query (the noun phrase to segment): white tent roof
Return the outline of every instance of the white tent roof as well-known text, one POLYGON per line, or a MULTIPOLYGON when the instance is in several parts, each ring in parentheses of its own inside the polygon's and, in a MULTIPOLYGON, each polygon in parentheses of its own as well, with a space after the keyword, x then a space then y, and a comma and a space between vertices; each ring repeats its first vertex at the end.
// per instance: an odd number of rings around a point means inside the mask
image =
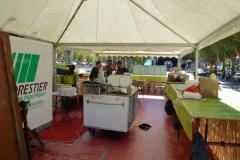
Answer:
POLYGON ((45 0, 0 0, 0 30, 30 38, 38 39, 55 43, 59 46, 110 55, 156 55, 161 54, 165 56, 176 56, 185 54, 191 52, 196 44, 200 44, 200 48, 211 44, 236 32, 240 31, 240 1, 234 0, 143 0, 45 0))

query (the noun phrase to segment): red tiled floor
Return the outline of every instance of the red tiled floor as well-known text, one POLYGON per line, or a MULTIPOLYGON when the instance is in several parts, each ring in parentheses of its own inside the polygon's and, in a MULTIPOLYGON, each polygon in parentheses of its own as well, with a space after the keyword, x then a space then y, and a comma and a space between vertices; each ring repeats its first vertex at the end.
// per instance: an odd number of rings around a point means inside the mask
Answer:
MULTIPOLYGON (((33 151, 33 160, 88 160, 98 160, 102 156, 104 160, 174 160, 185 160, 189 159, 191 146, 191 143, 182 129, 180 133, 180 140, 177 140, 177 131, 174 130, 172 126, 173 120, 170 116, 165 113, 164 106, 166 101, 165 97, 155 96, 156 99, 152 99, 148 96, 144 96, 144 98, 140 98, 141 105, 139 106, 137 118, 127 133, 124 133, 122 137, 118 139, 114 139, 114 132, 99 130, 95 136, 91 136, 88 132, 82 136, 78 143, 72 146, 50 142, 45 142, 46 147, 43 149, 33 151), (137 127, 133 127, 146 122, 152 126, 148 131, 144 131, 137 127), (107 148, 112 141, 113 143, 109 150, 104 154, 107 148)), ((34 140, 33 144, 38 145, 34 140)))
POLYGON ((138 116, 135 121, 133 125, 137 126, 142 123, 149 123, 152 127, 148 131, 144 131, 137 127, 133 127, 120 139, 115 141, 113 146, 109 150, 103 160, 109 160, 113 159, 118 160, 122 159, 131 160, 147 159, 160 160, 184 160, 189 159, 191 143, 188 139, 183 131, 181 131, 181 136, 179 142, 177 139, 177 131, 174 130, 172 126, 173 121, 171 117, 166 114, 164 110, 164 106, 166 101, 165 99, 140 99, 141 105, 139 108, 138 116))

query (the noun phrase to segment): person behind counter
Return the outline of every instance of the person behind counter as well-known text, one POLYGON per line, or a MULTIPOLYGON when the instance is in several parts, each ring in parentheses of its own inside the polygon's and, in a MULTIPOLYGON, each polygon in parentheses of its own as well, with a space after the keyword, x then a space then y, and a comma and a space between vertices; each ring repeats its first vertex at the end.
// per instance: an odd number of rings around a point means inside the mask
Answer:
POLYGON ((126 72, 128 72, 128 69, 124 67, 123 66, 121 61, 119 61, 118 60, 117 65, 118 68, 116 73, 117 75, 124 74, 126 72))
POLYGON ((104 69, 101 70, 106 71, 107 75, 107 77, 112 74, 113 71, 116 71, 116 69, 112 62, 112 60, 108 60, 108 62, 106 66, 102 68, 104 69))
POLYGON ((103 66, 102 65, 101 61, 97 61, 96 64, 96 66, 92 68, 91 72, 90 73, 90 80, 92 81, 98 78, 99 69, 103 66))

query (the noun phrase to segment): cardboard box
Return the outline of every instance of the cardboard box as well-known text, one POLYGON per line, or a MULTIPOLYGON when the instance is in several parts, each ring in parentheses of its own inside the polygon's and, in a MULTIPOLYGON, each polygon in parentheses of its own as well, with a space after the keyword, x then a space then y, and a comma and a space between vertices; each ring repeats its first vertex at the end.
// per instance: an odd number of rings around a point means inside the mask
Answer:
POLYGON ((200 94, 201 94, 203 98, 218 98, 219 81, 218 79, 213 80, 209 78, 203 77, 199 77, 199 84, 200 94))
MULTIPOLYGON (((182 75, 183 78, 182 79, 184 83, 188 78, 189 80, 189 75, 185 74, 176 74, 181 77, 182 75)), ((173 81, 174 79, 174 75, 177 73, 169 73, 168 76, 168 81, 173 81)))
POLYGON ((176 73, 182 71, 182 68, 180 67, 174 67, 175 74, 176 73))
MULTIPOLYGON (((71 86, 68 84, 55 84, 54 87, 54 91, 52 92, 60 91, 62 85, 63 86, 71 86)), ((59 101, 61 97, 57 97, 53 96, 52 99, 52 103, 54 107, 56 104, 56 102, 60 102, 59 101)), ((62 105, 60 104, 62 103, 57 103, 57 107, 60 107, 62 105)))
POLYGON ((59 89, 63 86, 71 86, 68 84, 55 84, 54 87, 54 92, 59 91, 61 90, 59 89))

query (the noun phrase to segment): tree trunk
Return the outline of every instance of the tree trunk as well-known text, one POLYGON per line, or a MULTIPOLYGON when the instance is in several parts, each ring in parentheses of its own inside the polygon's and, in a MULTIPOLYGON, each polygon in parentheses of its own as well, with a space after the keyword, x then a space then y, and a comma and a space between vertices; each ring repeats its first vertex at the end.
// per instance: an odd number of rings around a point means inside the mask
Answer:
POLYGON ((225 70, 225 64, 226 66, 225 59, 226 58, 223 58, 223 68, 221 69, 225 70))
POLYGON ((231 73, 232 71, 232 76, 235 72, 235 62, 236 56, 232 57, 231 58, 232 66, 231 73))
POLYGON ((215 59, 214 66, 215 64, 214 73, 217 74, 217 65, 218 67, 217 60, 217 54, 215 55, 215 59))
POLYGON ((213 64, 209 64, 209 72, 212 73, 213 71, 213 64))
POLYGON ((65 51, 64 49, 65 59, 65 64, 72 64, 73 62, 73 50, 66 49, 65 51))

